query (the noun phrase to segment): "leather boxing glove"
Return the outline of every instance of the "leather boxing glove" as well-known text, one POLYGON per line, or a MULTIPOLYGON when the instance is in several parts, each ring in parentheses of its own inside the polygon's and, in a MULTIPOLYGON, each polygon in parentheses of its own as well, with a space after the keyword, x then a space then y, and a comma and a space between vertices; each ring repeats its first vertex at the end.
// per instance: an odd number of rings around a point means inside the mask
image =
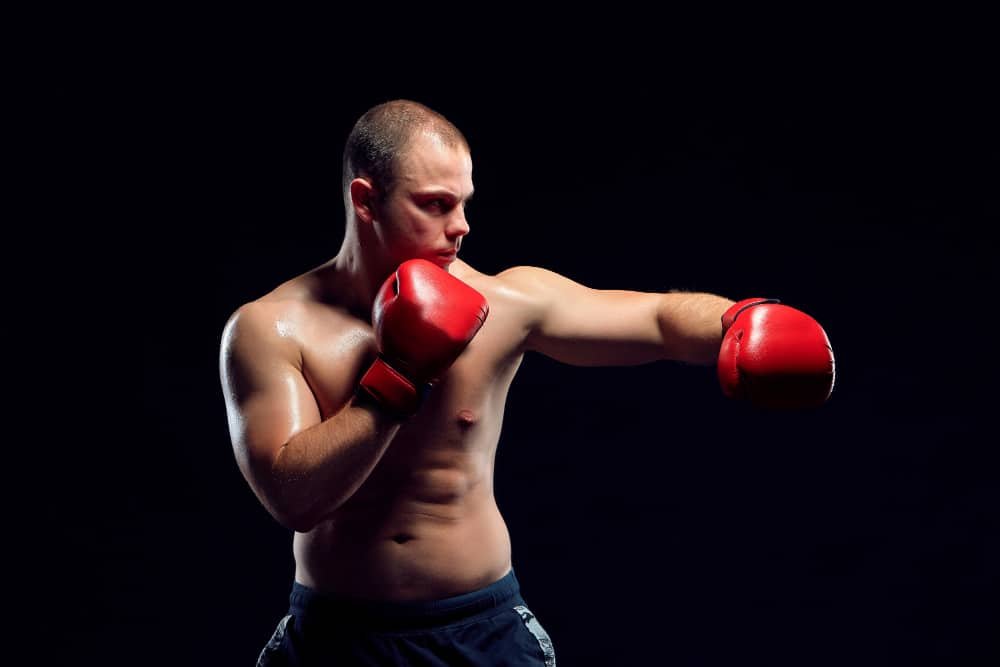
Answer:
POLYGON ((732 305, 722 316, 723 337, 717 367, 718 375, 724 394, 731 398, 745 400, 758 407, 778 409, 816 408, 829 398, 835 382, 835 363, 832 348, 824 330, 812 317, 775 299, 753 298, 742 300, 732 305))
POLYGON ((372 319, 379 356, 361 379, 360 388, 391 412, 401 417, 412 415, 418 409, 426 388, 450 367, 483 325, 489 312, 488 302, 480 293, 430 261, 415 259, 404 262, 384 282, 373 304, 372 319))

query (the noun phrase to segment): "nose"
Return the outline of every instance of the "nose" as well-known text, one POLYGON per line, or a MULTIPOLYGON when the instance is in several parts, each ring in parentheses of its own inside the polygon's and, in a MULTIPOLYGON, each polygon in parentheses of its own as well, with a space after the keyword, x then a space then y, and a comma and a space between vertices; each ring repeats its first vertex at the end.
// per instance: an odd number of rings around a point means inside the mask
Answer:
POLYGON ((459 206, 454 214, 450 219, 445 231, 447 238, 453 241, 469 234, 470 228, 464 212, 459 206))

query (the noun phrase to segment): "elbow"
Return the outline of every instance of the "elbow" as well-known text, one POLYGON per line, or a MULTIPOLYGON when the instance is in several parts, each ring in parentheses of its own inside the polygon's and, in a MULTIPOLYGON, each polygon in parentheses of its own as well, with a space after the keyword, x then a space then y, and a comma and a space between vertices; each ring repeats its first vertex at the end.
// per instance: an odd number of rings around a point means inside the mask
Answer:
POLYGON ((254 490, 260 502, 274 520, 278 522, 284 528, 303 533, 309 532, 318 524, 320 519, 319 514, 310 508, 306 504, 295 498, 287 486, 274 483, 268 484, 265 489, 260 483, 254 486, 254 490))
MULTIPOLYGON (((282 493, 270 495, 271 502, 265 504, 272 516, 284 527, 300 533, 308 533, 333 514, 343 503, 327 498, 318 498, 312 493, 308 499, 291 493, 289 488, 285 487, 282 493)), ((299 492, 306 493, 305 488, 299 492)))
POLYGON ((320 513, 317 509, 315 498, 311 498, 310 489, 299 476, 290 473, 281 467, 277 458, 262 475, 258 476, 258 496, 266 509, 281 526, 296 532, 306 533, 312 530, 320 522, 320 513))
POLYGON ((273 496, 271 502, 264 503, 274 519, 285 528, 301 533, 308 533, 318 525, 323 518, 323 514, 314 508, 307 507, 300 503, 283 501, 273 496))

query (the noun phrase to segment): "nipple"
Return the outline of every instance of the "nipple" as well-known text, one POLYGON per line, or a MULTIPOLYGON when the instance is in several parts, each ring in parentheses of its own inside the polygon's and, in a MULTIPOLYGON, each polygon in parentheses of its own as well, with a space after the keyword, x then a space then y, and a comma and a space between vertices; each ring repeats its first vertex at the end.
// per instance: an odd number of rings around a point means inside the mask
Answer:
POLYGON ((476 421, 476 416, 471 410, 463 409, 458 412, 457 419, 460 426, 464 428, 468 428, 474 425, 476 421))

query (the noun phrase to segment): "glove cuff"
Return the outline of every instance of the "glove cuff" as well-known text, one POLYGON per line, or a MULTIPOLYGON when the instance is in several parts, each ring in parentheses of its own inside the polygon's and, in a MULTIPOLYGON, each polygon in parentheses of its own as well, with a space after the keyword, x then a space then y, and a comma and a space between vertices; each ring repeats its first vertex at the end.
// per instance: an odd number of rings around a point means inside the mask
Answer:
POLYGON ((359 389, 363 391, 385 409, 400 418, 407 418, 418 410, 430 385, 416 385, 389 364, 383 357, 379 356, 364 375, 359 384, 359 389))

